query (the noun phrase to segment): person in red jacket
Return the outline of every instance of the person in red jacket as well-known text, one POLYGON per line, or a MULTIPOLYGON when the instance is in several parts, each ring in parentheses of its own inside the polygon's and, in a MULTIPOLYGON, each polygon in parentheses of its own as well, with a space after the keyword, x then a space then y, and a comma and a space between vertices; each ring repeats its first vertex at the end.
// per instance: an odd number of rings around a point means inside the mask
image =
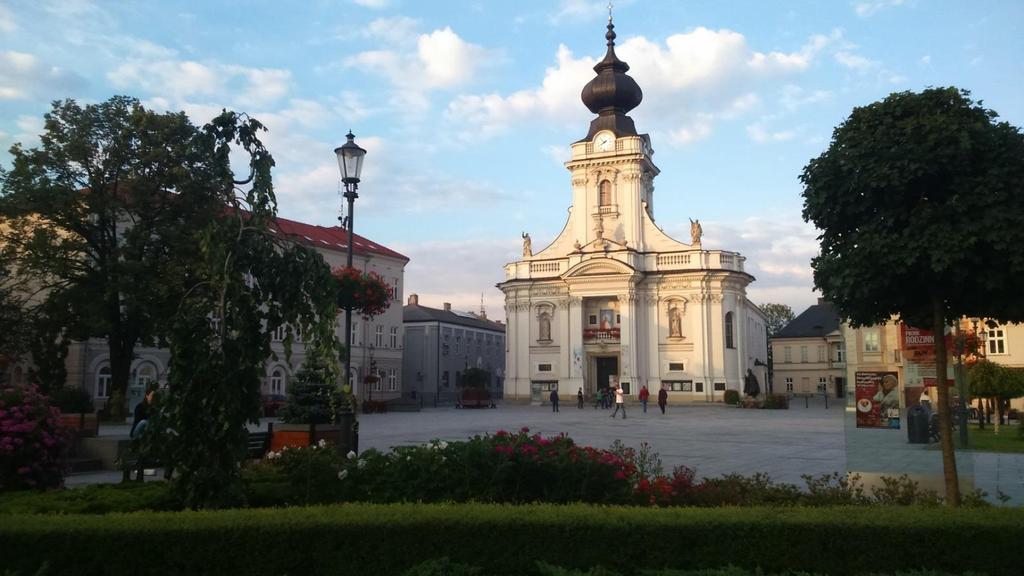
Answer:
POLYGON ((665 414, 665 410, 667 403, 668 396, 666 391, 663 387, 659 392, 658 397, 658 405, 661 410, 662 414, 665 414))
POLYGON ((648 389, 646 385, 643 385, 639 393, 639 399, 642 405, 643 413, 647 413, 647 405, 650 394, 648 389))

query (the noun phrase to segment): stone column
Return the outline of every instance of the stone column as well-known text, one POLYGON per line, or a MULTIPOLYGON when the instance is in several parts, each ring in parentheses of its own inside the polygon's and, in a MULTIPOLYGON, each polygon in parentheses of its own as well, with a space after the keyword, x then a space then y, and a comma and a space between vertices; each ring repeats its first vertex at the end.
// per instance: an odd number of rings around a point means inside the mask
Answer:
POLYGON ((566 336, 565 345, 569 352, 569 377, 567 382, 569 391, 574 395, 579 388, 583 387, 586 394, 584 375, 587 362, 583 345, 583 317, 582 298, 570 295, 565 302, 567 320, 566 325, 566 336))
POLYGON ((646 380, 652 396, 656 396, 658 389, 660 391, 662 371, 660 357, 660 324, 662 317, 662 309, 656 293, 646 293, 642 301, 646 310, 647 338, 646 345, 647 369, 646 380))
POLYGON ((620 327, 620 382, 630 382, 630 396, 637 396, 640 385, 637 368, 638 364, 638 320, 636 310, 637 305, 635 292, 631 291, 618 296, 619 303, 620 327))

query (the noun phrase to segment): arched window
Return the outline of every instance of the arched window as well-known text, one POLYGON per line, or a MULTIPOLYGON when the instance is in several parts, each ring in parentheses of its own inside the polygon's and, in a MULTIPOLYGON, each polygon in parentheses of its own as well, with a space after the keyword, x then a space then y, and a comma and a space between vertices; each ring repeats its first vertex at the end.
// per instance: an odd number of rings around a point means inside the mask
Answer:
POLYGON ((109 365, 104 365, 98 370, 96 378, 96 392, 95 394, 97 398, 107 398, 109 395, 109 390, 111 382, 111 369, 109 365))
POLYGON ((727 312, 725 316, 725 344, 726 348, 735 348, 734 331, 734 319, 733 312, 727 312))
POLYGON ((270 379, 270 393, 274 395, 280 395, 284 389, 285 379, 284 374, 282 369, 278 367, 272 371, 270 379))
POLYGON ((148 362, 140 365, 136 370, 135 381, 135 385, 142 388, 146 388, 151 383, 156 381, 156 369, 154 365, 148 362))
POLYGON ((607 180, 602 180, 599 186, 599 206, 610 206, 612 203, 612 186, 611 182, 607 180))

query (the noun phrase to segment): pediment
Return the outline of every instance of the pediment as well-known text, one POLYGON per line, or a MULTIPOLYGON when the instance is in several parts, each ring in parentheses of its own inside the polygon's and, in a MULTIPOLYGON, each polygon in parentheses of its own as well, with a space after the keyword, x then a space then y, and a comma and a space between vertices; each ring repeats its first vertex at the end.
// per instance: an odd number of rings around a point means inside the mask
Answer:
POLYGON ((590 276, 597 276, 620 275, 625 274, 629 275, 635 272, 634 268, 620 261, 609 258, 600 258, 585 261, 575 266, 562 275, 563 278, 590 276))

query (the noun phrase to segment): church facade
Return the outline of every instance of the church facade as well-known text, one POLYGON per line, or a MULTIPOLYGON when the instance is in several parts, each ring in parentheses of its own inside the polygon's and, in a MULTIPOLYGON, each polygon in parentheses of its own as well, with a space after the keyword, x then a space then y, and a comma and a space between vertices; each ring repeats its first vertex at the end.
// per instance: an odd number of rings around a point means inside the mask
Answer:
POLYGON ((544 402, 554 387, 565 397, 574 396, 581 387, 589 397, 599 389, 620 384, 626 394, 635 397, 645 385, 656 398, 659 389, 666 389, 672 401, 721 401, 726 390, 742 390, 753 374, 763 390, 766 380, 767 342, 765 315, 746 298, 746 287, 755 279, 744 270, 744 258, 736 252, 704 249, 700 221, 691 221, 690 243, 679 242, 663 232, 654 219, 654 179, 659 173, 649 135, 637 133, 633 120, 625 114, 641 103, 642 92, 614 51, 615 28, 609 19, 606 57, 593 68, 597 74, 582 90, 582 101, 596 115, 585 137, 571 145, 571 159, 564 164, 571 174, 572 204, 564 229, 551 244, 534 254, 529 234, 523 234, 523 258, 505 265, 505 281, 497 285, 505 293, 507 325, 505 398, 544 402))

